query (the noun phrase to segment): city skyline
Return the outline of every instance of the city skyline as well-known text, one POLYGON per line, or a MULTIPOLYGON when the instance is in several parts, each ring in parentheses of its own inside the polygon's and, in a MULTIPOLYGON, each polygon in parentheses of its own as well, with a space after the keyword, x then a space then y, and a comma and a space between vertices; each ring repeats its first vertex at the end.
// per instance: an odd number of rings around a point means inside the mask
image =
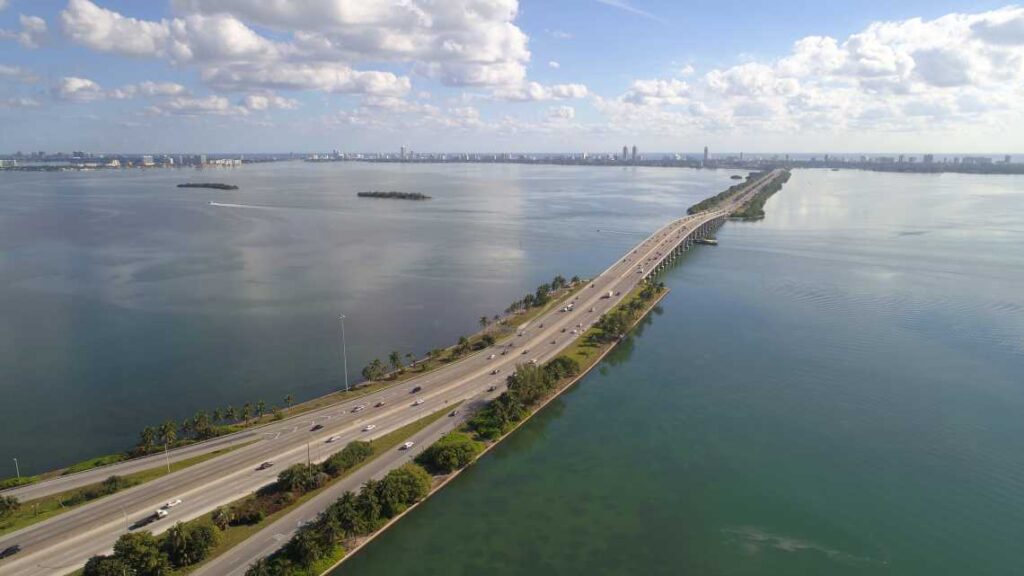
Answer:
POLYGON ((517 152, 618 151, 623 141, 644 151, 699 153, 706 144, 714 151, 860 153, 1011 154, 1024 149, 1024 8, 988 2, 907 2, 885 8, 858 1, 837 7, 785 3, 742 7, 742 18, 727 3, 711 7, 682 7, 656 2, 593 0, 546 5, 511 1, 355 5, 344 1, 258 4, 236 0, 178 0, 148 4, 96 0, 44 1, 0 0, 0 120, 9 128, 0 135, 0 151, 83 150, 111 153, 193 151, 243 153, 331 150, 502 151, 517 152))

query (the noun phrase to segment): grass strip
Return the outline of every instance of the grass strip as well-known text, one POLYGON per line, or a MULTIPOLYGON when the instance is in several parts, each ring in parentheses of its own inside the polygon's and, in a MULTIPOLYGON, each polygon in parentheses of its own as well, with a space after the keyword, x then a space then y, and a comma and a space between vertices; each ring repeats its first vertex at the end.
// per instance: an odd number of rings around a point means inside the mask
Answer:
MULTIPOLYGON (((203 562, 190 566, 172 571, 168 574, 175 576, 183 576, 196 570, 209 561, 227 552, 232 548, 246 540, 296 507, 301 505, 343 478, 347 477, 377 457, 397 447, 410 437, 446 415, 459 404, 454 404, 371 441, 372 454, 362 462, 319 488, 305 493, 295 499, 290 505, 267 516, 260 522, 250 525, 229 526, 221 532, 219 541, 203 562)), ((212 524, 212 511, 184 524, 189 525, 200 523, 212 524)), ((229 508, 240 504, 253 496, 246 497, 222 507, 229 508)))

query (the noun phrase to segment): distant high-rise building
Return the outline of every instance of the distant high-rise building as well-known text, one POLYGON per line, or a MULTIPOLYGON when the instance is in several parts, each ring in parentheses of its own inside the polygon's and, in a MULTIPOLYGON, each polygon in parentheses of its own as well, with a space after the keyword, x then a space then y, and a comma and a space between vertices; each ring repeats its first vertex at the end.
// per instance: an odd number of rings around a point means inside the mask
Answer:
POLYGON ((622 148, 622 154, 621 159, 623 162, 627 161, 629 157, 629 153, 628 148, 625 144, 622 148))
POLYGON ((898 161, 899 163, 903 163, 905 160, 905 156, 902 154, 898 156, 898 161))
POLYGON ((632 153, 631 158, 633 162, 636 162, 637 158, 637 149, 636 145, 632 145, 632 153))
POLYGON ((143 166, 153 166, 154 164, 154 160, 152 155, 144 155, 142 158, 142 162, 143 166))
POLYGON ((1004 158, 1004 163, 1006 164, 1010 164, 1011 162, 1011 156, 1009 155, 1005 155, 1004 158))
POLYGON ((923 162, 927 164, 930 164, 934 162, 934 155, 932 154, 925 154, 923 157, 923 162))
POLYGON ((709 157, 709 150, 707 146, 705 146, 703 152, 703 160, 704 164, 707 164, 709 157))
POLYGON ((199 155, 198 160, 199 165, 205 165, 207 162, 207 156, 206 154, 203 154, 199 155))
POLYGON ((406 157, 406 150, 405 146, 401 146, 400 151, 400 158, 404 160, 406 157))

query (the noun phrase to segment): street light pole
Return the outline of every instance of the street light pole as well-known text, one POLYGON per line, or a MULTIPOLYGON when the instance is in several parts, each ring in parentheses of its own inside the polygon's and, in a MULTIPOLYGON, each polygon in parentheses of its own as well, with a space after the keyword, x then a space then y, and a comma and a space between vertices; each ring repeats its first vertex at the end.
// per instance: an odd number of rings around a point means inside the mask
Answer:
POLYGON ((20 469, 19 467, 17 458, 13 458, 14 464, 16 468, 16 475, 18 480, 20 481, 20 469))
POLYGON ((170 474, 169 460, 168 455, 168 449, 166 441, 165 444, 164 449, 165 458, 165 462, 167 470, 167 473, 170 474))
POLYGON ((345 332, 344 321, 346 317, 344 314, 340 314, 339 317, 341 324, 342 338, 343 356, 345 387, 346 392, 350 391, 349 390, 349 386, 347 366, 347 353, 345 332))

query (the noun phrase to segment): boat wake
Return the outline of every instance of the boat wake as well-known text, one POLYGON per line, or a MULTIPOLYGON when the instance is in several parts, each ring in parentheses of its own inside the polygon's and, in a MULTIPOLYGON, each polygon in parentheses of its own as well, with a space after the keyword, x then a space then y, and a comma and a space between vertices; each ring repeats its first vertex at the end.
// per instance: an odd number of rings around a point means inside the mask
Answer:
POLYGON ((211 206, 233 208, 261 209, 273 209, 276 207, 266 206, 250 205, 230 203, 225 203, 209 201, 209 205, 211 206))

